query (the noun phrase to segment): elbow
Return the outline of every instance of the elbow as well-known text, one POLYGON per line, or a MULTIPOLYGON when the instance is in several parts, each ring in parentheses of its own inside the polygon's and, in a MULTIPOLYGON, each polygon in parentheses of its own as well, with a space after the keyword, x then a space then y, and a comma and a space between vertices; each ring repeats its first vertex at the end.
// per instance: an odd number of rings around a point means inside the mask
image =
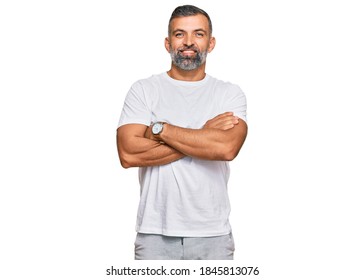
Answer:
POLYGON ((214 154, 212 159, 226 161, 231 161, 238 155, 239 151, 231 147, 223 146, 219 149, 215 151, 218 152, 214 154))
POLYGON ((247 127, 244 121, 245 126, 245 130, 243 130, 241 135, 238 139, 238 141, 231 141, 227 142, 225 146, 224 145, 222 149, 223 151, 223 157, 225 161, 231 161, 236 158, 240 151, 245 141, 247 134, 247 127))
POLYGON ((132 167, 132 165, 125 161, 121 161, 121 165, 124 169, 128 169, 128 168, 132 167))
POLYGON ((236 158, 236 157, 238 154, 238 152, 233 150, 229 150, 231 151, 226 151, 223 156, 223 160, 226 161, 231 161, 236 158))
POLYGON ((240 150, 240 146, 239 148, 232 146, 227 146, 223 148, 222 151, 221 157, 223 161, 231 161, 235 159, 238 154, 240 150))
POLYGON ((119 157, 121 165, 124 169, 127 169, 131 167, 134 167, 133 163, 132 162, 132 161, 128 155, 123 154, 119 154, 119 157))
POLYGON ((134 154, 130 151, 133 148, 130 148, 130 141, 125 141, 127 140, 122 141, 121 135, 122 135, 120 128, 119 128, 117 132, 117 149, 120 162, 121 166, 126 169, 137 166, 137 159, 134 154))

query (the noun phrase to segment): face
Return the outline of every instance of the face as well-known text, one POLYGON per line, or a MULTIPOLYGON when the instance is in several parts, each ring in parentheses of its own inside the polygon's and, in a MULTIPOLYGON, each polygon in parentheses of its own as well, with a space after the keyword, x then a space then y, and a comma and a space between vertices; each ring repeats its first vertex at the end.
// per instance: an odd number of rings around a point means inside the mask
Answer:
POLYGON ((205 63, 207 54, 212 51, 215 45, 215 38, 211 37, 209 29, 208 20, 204 15, 198 14, 198 15, 174 18, 171 23, 171 32, 165 42, 165 46, 167 50, 171 55, 172 63, 179 68, 183 70, 193 70, 205 63))

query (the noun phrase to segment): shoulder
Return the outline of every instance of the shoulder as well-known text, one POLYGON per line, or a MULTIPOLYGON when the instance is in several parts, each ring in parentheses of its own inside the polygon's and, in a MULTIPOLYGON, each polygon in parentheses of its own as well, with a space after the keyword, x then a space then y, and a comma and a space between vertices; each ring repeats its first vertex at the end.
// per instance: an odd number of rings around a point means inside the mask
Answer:
POLYGON ((151 75, 150 77, 144 78, 138 80, 132 84, 132 87, 147 87, 155 85, 159 83, 160 83, 161 79, 162 79, 163 73, 159 74, 151 75))
POLYGON ((229 81, 218 79, 212 76, 209 76, 209 82, 216 88, 226 93, 233 93, 240 94, 244 94, 242 90, 239 85, 236 84, 229 81))
POLYGON ((156 74, 158 75, 153 75, 147 78, 140 79, 134 82, 131 86, 126 98, 128 99, 132 99, 143 100, 143 103, 151 105, 153 101, 153 100, 157 100, 160 93, 162 74, 156 74))

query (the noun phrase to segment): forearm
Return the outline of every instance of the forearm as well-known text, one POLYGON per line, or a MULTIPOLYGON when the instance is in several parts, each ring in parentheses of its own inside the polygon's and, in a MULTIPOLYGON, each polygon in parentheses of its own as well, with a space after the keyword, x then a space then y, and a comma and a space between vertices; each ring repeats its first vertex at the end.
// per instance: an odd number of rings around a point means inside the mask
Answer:
POLYGON ((193 157, 210 160, 232 160, 238 153, 246 137, 246 126, 245 122, 241 121, 231 129, 227 130, 224 130, 212 128, 192 129, 188 129, 175 126, 169 124, 165 124, 163 131, 159 136, 160 140, 177 150, 186 155, 193 157))
POLYGON ((160 165, 164 165, 177 160, 185 156, 181 153, 173 148, 166 145, 161 144, 159 141, 151 140, 139 135, 124 135, 128 133, 127 128, 119 128, 118 133, 117 140, 117 144, 120 161, 124 168, 135 167, 156 166, 160 165))

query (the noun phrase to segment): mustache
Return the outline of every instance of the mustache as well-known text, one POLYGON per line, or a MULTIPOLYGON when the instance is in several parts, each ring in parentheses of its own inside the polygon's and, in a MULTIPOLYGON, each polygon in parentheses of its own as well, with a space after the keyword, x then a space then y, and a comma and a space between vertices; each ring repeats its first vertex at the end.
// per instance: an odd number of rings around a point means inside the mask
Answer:
POLYGON ((187 50, 191 50, 197 52, 199 52, 199 49, 196 47, 192 45, 191 46, 187 46, 178 48, 177 51, 182 52, 187 50))

